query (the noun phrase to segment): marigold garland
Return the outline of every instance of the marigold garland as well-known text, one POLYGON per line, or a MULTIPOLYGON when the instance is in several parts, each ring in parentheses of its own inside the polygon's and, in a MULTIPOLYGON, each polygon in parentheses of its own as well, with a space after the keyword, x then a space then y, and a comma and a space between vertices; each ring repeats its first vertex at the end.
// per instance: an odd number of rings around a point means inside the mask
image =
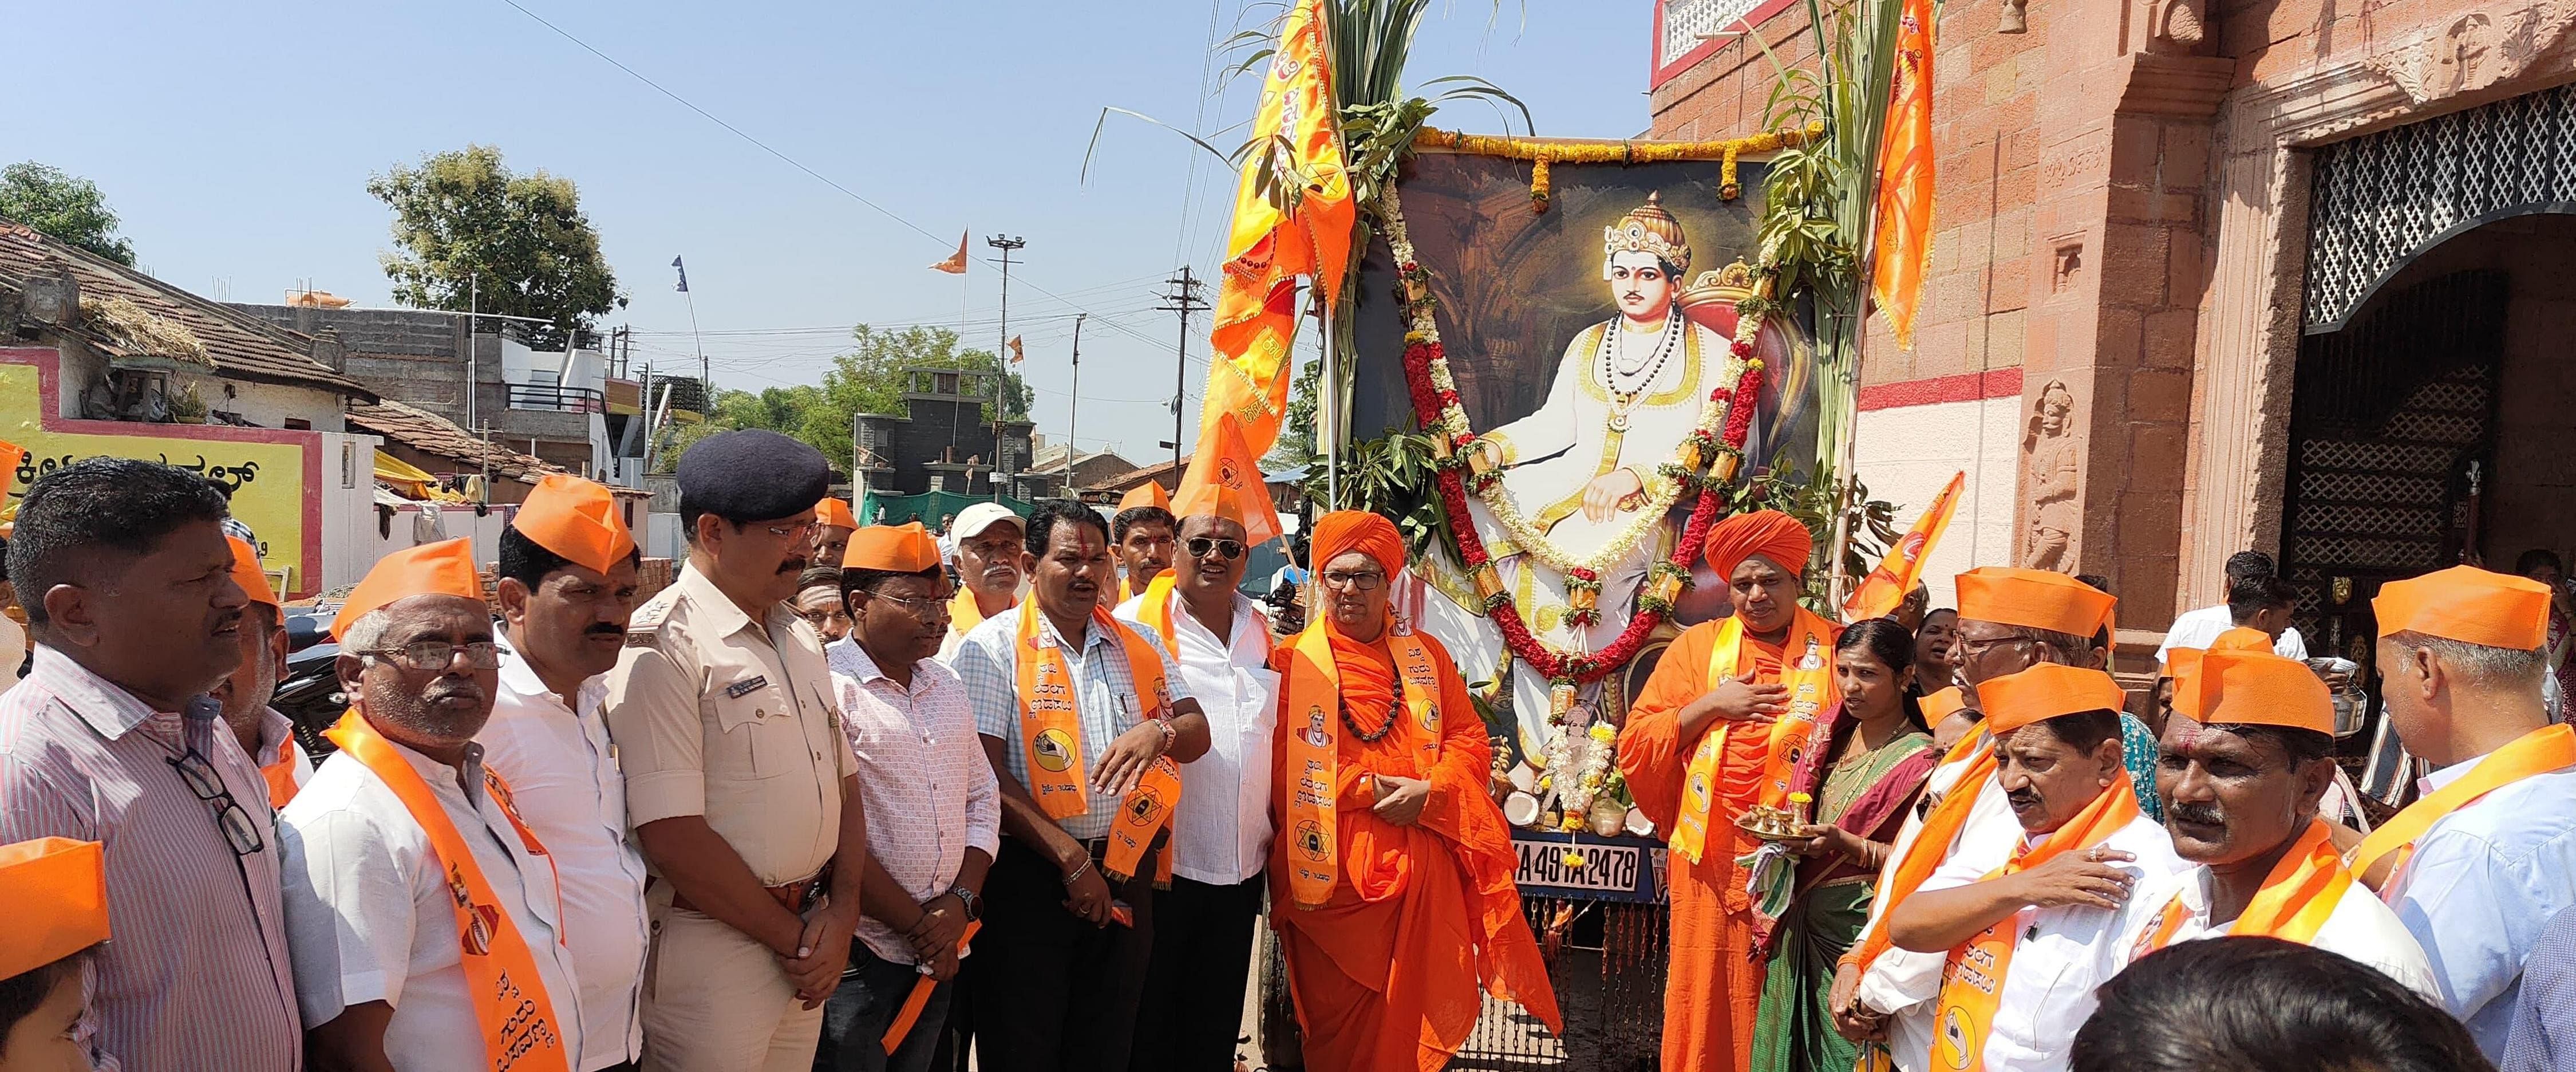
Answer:
POLYGON ((1472 154, 1530 161, 1533 166, 1531 195, 1535 212, 1546 213, 1551 197, 1551 165, 1555 163, 1616 163, 1627 165, 1673 161, 1717 159, 1721 161, 1720 198, 1733 201, 1741 192, 1737 177, 1737 163, 1740 153, 1763 153, 1807 144, 1823 135, 1823 123, 1813 121, 1806 128, 1769 132, 1742 138, 1688 142, 1646 141, 1540 141, 1442 130, 1426 126, 1418 130, 1414 144, 1472 154))

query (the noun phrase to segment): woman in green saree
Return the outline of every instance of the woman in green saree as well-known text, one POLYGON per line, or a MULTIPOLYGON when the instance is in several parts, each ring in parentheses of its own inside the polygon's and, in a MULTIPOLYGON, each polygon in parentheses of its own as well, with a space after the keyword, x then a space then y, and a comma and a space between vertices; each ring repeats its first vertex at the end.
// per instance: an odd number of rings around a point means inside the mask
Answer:
POLYGON ((1938 758, 1910 688, 1916 652, 1915 636, 1891 618, 1855 622, 1835 644, 1835 670, 1843 700, 1822 720, 1791 787, 1814 807, 1790 904, 1760 936, 1768 964, 1752 1046, 1752 1068, 1759 1072, 1852 1072, 1861 1047, 1836 1032, 1827 1002, 1838 959, 1857 938, 1867 919, 1876 876, 1892 840, 1938 758))

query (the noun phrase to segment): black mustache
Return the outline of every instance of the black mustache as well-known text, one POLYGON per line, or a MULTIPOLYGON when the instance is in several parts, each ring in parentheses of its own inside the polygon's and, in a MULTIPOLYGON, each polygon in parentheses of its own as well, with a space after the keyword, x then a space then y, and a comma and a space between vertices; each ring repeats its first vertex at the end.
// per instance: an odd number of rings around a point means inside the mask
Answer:
POLYGON ((2203 804, 2174 804, 2168 806, 2168 815, 2171 820, 2197 825, 2216 826, 2225 826, 2224 814, 2214 806, 2203 804))
POLYGON ((808 560, 802 559, 792 559, 782 563, 777 572, 781 574, 789 574, 800 573, 808 567, 808 560))
POLYGON ((584 635, 623 635, 626 631, 624 627, 609 623, 596 623, 584 629, 584 635))
POLYGON ((2017 809, 2025 809, 2043 804, 2044 799, 2037 791, 2030 789, 2018 790, 2008 791, 2007 795, 2009 804, 2017 809))

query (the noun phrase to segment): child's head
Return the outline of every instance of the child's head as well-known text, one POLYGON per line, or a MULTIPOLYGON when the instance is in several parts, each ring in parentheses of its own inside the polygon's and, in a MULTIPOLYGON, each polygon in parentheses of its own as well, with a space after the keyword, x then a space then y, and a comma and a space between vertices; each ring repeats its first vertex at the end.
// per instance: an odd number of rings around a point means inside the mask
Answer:
POLYGON ((0 1072, 85 1072, 92 1067, 84 1047, 73 1040, 73 1030, 83 1008, 83 966, 88 957, 74 954, 0 981, 0 1072))
POLYGON ((0 1072, 85 1072, 91 1065, 83 1046, 73 1040, 73 1028, 83 1006, 85 951, 109 938, 101 845, 54 837, 0 846, 0 903, 11 907, 0 923, 0 1072))

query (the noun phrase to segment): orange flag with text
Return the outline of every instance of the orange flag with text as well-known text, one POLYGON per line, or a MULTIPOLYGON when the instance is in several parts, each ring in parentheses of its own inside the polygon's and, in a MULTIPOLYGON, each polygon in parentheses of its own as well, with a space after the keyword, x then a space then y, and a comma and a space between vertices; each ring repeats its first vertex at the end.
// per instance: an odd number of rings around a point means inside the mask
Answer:
POLYGON ((1211 436, 1221 415, 1233 414, 1252 457, 1266 453, 1278 438, 1293 375, 1291 348, 1297 323, 1296 276, 1305 275, 1328 297, 1338 295, 1348 262, 1356 212, 1344 159, 1324 29, 1326 6, 1321 0, 1298 0, 1287 13, 1251 130, 1257 143, 1242 172, 1211 337, 1214 352, 1202 416, 1201 440, 1211 436))
POLYGON ((1233 414, 1221 413, 1213 430, 1202 436, 1179 486, 1182 492, 1175 500, 1185 517, 1196 490, 1213 485, 1233 491, 1240 506, 1248 544, 1257 546, 1282 534, 1282 526, 1262 473, 1233 414))
POLYGON ((1880 182, 1876 194, 1874 249, 1871 284, 1873 298, 1895 335, 1899 348, 1911 350, 1932 234, 1935 156, 1933 140, 1932 63, 1934 22, 1932 0, 1903 0, 1892 76, 1890 106, 1882 141, 1880 182))
POLYGON ((1964 485, 1964 472, 1959 473, 1940 491, 1908 531, 1846 599, 1842 610, 1846 623, 1892 614, 1920 579, 1923 563, 1949 523, 1964 485))

